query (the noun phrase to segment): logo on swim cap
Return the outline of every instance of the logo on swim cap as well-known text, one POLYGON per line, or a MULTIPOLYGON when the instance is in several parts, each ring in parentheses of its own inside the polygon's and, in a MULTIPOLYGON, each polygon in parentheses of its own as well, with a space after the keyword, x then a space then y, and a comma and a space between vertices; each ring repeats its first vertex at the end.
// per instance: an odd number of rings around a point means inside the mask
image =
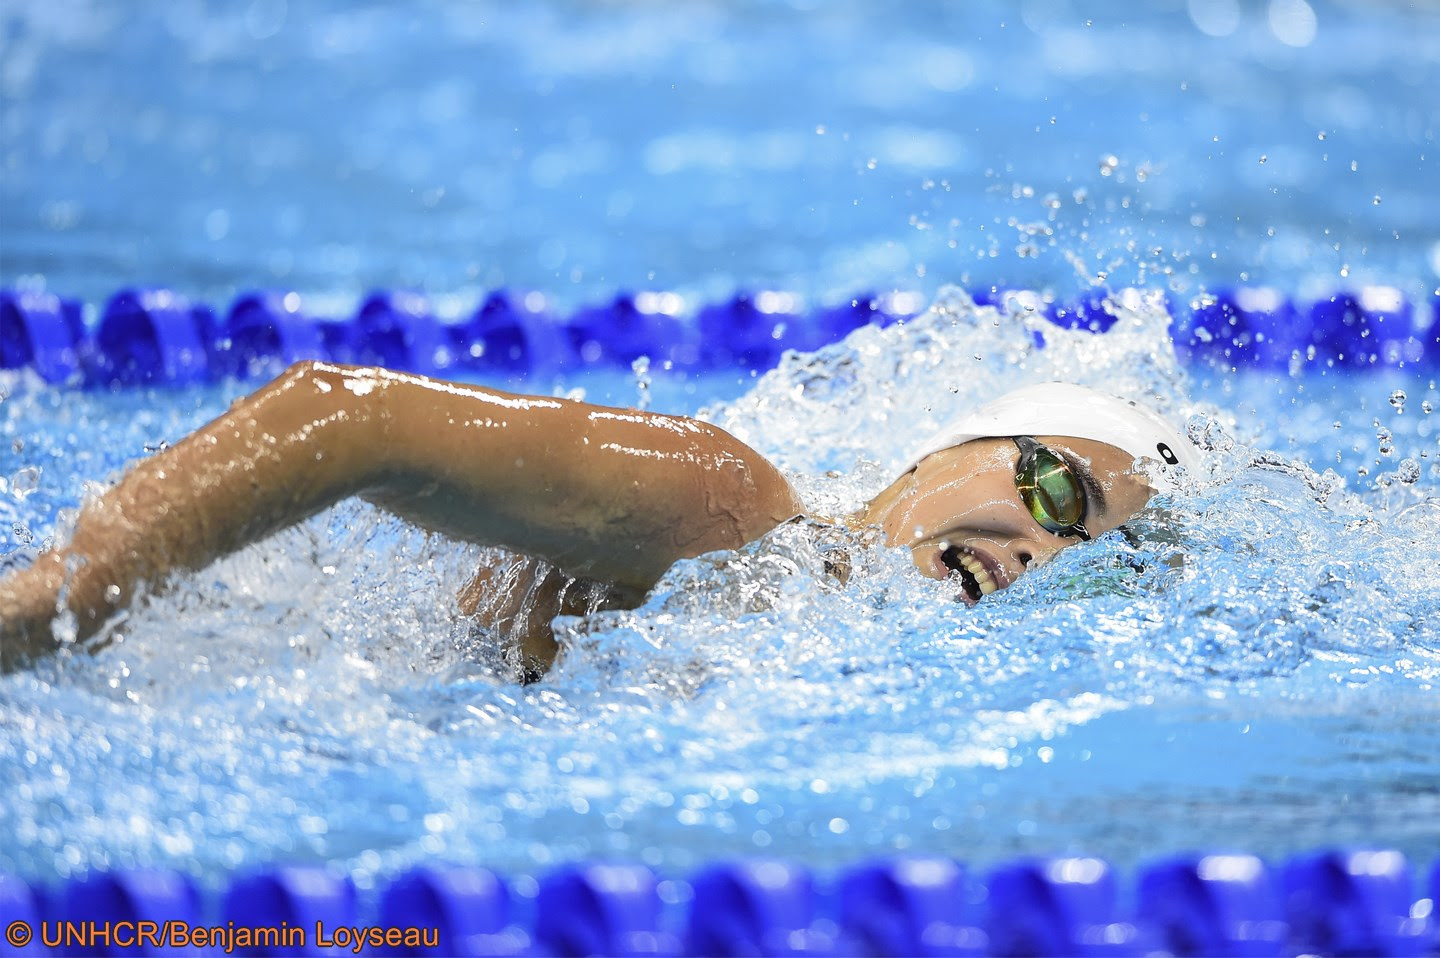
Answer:
POLYGON ((1177 465, 1180 461, 1169 445, 1163 442, 1157 442, 1156 448, 1163 460, 1168 464, 1173 465, 1177 465))

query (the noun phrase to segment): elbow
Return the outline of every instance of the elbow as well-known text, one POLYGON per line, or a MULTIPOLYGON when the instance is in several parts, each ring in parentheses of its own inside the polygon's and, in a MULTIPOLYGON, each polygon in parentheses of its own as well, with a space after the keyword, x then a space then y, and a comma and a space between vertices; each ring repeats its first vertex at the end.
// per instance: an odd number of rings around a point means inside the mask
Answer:
POLYGON ((389 372, 377 367, 355 367, 314 360, 304 360, 293 363, 254 399, 271 411, 271 422, 287 447, 308 451, 296 460, 296 468, 304 460, 307 473, 330 488, 342 488, 350 495, 373 486, 391 471, 389 372))
MULTIPOLYGON (((292 384, 307 384, 318 385, 322 388, 339 388, 351 384, 366 384, 370 388, 374 388, 395 375, 392 371, 378 366, 358 366, 341 364, 320 360, 307 359, 291 362, 275 381, 273 385, 292 384)), ((367 392, 369 388, 352 385, 348 389, 358 395, 367 392)))

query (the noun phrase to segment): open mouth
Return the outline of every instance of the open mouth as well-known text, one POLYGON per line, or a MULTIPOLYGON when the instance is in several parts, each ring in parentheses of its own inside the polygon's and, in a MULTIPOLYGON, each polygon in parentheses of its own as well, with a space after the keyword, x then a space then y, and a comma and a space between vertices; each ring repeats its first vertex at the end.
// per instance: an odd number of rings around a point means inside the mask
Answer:
POLYGON ((998 587, 993 577, 983 564, 974 556, 956 545, 943 550, 940 557, 943 564, 958 578, 962 588, 962 598, 969 604, 973 605, 983 597, 996 591, 998 587))

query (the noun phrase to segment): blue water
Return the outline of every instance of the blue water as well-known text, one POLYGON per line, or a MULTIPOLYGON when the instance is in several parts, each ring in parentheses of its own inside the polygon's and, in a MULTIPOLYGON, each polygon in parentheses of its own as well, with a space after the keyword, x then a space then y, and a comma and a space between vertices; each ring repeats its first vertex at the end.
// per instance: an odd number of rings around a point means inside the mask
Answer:
MULTIPOLYGON (((1384 843, 1425 861, 1440 853, 1440 734, 1437 730, 1440 399, 1429 372, 1410 368, 1341 375, 1321 366, 1276 376, 1180 366, 1170 349, 1161 290, 1186 298, 1236 282, 1271 283, 1293 294, 1380 281, 1419 299, 1437 285, 1435 133, 1440 11, 1403 5, 1263 4, 1090 5, 1037 1, 878 11, 861 4, 422 6, 173 4, 124 22, 110 6, 9 4, 3 17, 4 175, 0 180, 0 279, 100 300, 123 283, 159 281, 221 304, 237 289, 281 284, 338 313, 372 285, 422 286, 459 312, 496 284, 544 289, 562 301, 589 302, 623 288, 677 289, 694 303, 742 288, 782 287, 819 301, 863 288, 913 290, 933 309, 905 326, 870 330, 767 375, 656 376, 648 388, 616 371, 521 386, 704 415, 776 459, 819 512, 852 505, 886 484, 912 441, 957 407, 1045 377, 1151 392, 1208 447, 1205 471, 1135 522, 1141 545, 1103 536, 968 610, 893 554, 856 540, 851 584, 829 584, 812 542, 788 528, 743 551, 680 563, 640 609, 561 622, 564 661, 544 684, 503 683, 448 602, 475 564, 478 550, 427 536, 352 502, 180 581, 118 621, 108 649, 61 656, 0 684, 0 868, 42 878, 131 863, 173 863, 206 876, 273 859, 335 861, 367 877, 434 856, 531 873, 573 856, 624 857, 679 871, 714 856, 766 852, 829 865, 894 850, 939 851, 981 863, 1025 851, 1101 853, 1124 865, 1173 848, 1235 847, 1276 855, 1333 842, 1384 843), (962 289, 992 284, 1149 290, 1119 299, 1122 320, 1104 337, 1050 330, 1039 352, 1025 320, 971 307, 962 289)), ((221 411, 247 385, 79 394, 13 375, 0 382, 0 563, 24 564, 93 483, 221 411)))
POLYGON ((617 288, 678 289, 708 295, 767 285, 822 296, 897 286, 932 292, 945 284, 1176 286, 1188 296, 1207 284, 1391 282, 1416 295, 1434 286, 1440 17, 1432 4, 1209 0, 1132 3, 1043 0, 900 4, 780 2, 630 4, 368 3, 339 0, 128 5, 12 0, 0 16, 4 146, 0 280, 40 276, 56 290, 98 301, 128 282, 166 283, 223 302, 238 288, 279 285, 306 293, 353 294, 370 286, 418 286, 455 296, 510 283, 585 302, 617 288))

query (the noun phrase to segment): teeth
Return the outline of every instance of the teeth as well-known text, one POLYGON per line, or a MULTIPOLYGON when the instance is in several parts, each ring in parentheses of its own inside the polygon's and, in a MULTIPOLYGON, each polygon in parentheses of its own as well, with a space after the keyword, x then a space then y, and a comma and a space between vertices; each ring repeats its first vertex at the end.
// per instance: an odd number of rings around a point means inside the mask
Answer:
POLYGON ((983 595, 987 595, 996 591, 997 586, 993 579, 982 563, 969 554, 961 553, 959 557, 959 562, 976 580, 983 595))

